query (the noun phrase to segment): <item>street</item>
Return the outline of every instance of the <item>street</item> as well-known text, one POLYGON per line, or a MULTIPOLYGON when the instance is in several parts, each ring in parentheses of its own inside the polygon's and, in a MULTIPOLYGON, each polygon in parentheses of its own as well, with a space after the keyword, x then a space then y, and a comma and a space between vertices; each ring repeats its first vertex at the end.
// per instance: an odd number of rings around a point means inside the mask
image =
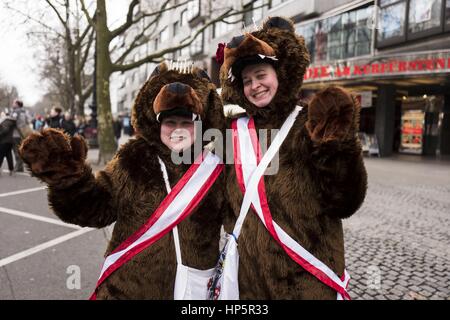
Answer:
MULTIPOLYGON (((450 161, 428 160, 412 156, 389 158, 364 158, 369 175, 369 187, 365 202, 358 212, 344 222, 347 269, 352 277, 349 286, 349 293, 353 299, 379 300, 414 299, 450 299, 450 161)), ((27 174, 20 174, 10 177, 4 165, 0 184, 0 299, 88 299, 94 288, 103 261, 103 257, 110 231, 106 229, 100 230, 84 229, 62 223, 53 215, 48 207, 45 187, 27 174)), ((95 159, 95 150, 90 151, 90 159, 95 159)))

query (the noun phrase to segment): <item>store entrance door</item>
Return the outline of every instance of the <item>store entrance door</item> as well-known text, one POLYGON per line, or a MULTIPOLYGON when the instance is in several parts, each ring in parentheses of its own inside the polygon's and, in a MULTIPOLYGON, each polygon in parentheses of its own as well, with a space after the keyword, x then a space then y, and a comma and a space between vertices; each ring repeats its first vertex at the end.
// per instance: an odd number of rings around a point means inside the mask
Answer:
POLYGON ((399 151, 403 153, 426 155, 436 155, 439 143, 440 122, 439 120, 441 116, 443 107, 443 97, 439 96, 429 96, 425 95, 421 97, 408 97, 402 101, 401 130, 401 139, 399 151))

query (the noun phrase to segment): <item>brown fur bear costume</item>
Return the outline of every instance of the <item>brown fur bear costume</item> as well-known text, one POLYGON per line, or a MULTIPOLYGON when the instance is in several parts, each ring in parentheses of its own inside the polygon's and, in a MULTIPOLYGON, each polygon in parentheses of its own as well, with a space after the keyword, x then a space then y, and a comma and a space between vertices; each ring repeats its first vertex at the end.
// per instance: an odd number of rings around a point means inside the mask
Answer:
MULTIPOLYGON (((87 150, 84 140, 78 137, 70 138, 59 131, 51 129, 33 135, 25 140, 21 148, 21 155, 33 174, 49 185, 48 196, 50 206, 63 221, 83 226, 101 228, 116 222, 105 256, 141 227, 167 195, 157 156, 161 157, 166 166, 171 187, 175 185, 191 165, 187 164, 175 165, 171 160, 171 151, 160 141, 160 124, 156 121, 154 109, 163 110, 167 108, 167 101, 178 103, 201 115, 203 131, 209 128, 223 128, 225 124, 222 104, 215 87, 204 72, 196 67, 189 75, 172 70, 164 63, 158 66, 139 92, 132 110, 133 125, 137 132, 136 138, 123 145, 107 166, 94 177, 89 166, 85 161, 87 150), (165 84, 179 82, 191 87, 186 96, 178 98, 169 92, 161 92, 162 99, 154 106, 155 99, 165 84)), ((173 299, 177 263, 173 237, 171 232, 140 253, 117 270, 99 286, 96 299, 173 299)), ((221 175, 191 215, 178 225, 183 265, 203 270, 214 267, 217 261, 224 200, 224 179, 221 175)))
MULTIPOLYGON (((279 171, 274 175, 263 176, 269 205, 274 221, 307 250, 333 270, 340 277, 344 271, 344 239, 341 219, 351 216, 362 204, 367 189, 367 177, 363 161, 360 143, 356 136, 359 124, 359 107, 354 98, 342 88, 331 87, 317 93, 308 105, 304 105, 279 152, 279 171)), ((257 132, 261 129, 279 129, 287 117, 295 109, 306 68, 309 63, 309 56, 303 38, 295 34, 293 23, 286 19, 275 17, 267 20, 259 30, 234 38, 225 49, 225 58, 221 70, 222 96, 225 103, 236 104, 244 108, 248 116, 253 116, 257 132), (235 68, 238 63, 255 54, 274 55, 278 60, 273 63, 278 77, 278 90, 270 104, 263 108, 258 108, 248 101, 243 92, 243 84, 239 72, 230 72, 230 68, 235 68)), ((240 258, 239 283, 241 299, 336 299, 336 291, 323 284, 292 260, 271 236, 255 213, 251 211, 246 217, 238 243, 240 258)), ((239 213, 243 197, 238 185, 234 168, 227 165, 227 195, 236 217, 239 213)), ((226 226, 229 233, 233 226, 226 226)))

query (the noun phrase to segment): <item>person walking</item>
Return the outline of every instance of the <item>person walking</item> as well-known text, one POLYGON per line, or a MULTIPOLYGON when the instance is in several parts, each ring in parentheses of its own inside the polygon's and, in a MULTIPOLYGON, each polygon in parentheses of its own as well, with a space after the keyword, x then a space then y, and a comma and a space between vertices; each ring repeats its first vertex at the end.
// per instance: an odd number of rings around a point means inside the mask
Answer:
POLYGON ((3 160, 6 156, 9 172, 9 174, 12 175, 14 171, 13 160, 12 156, 13 140, 13 133, 15 129, 16 125, 16 120, 8 115, 4 115, 6 116, 0 119, 0 176, 1 174, 1 169, 3 162, 3 160))
POLYGON ((26 113, 23 107, 23 102, 17 99, 13 101, 12 112, 12 117, 15 121, 15 126, 12 137, 13 143, 13 149, 15 161, 16 161, 14 169, 15 172, 23 172, 24 170, 23 162, 19 154, 18 149, 22 141, 28 134, 32 132, 32 131, 29 125, 26 113))
POLYGON ((50 112, 50 116, 48 117, 46 121, 49 128, 53 128, 57 129, 62 128, 62 116, 61 118, 62 109, 58 107, 54 106, 53 106, 50 112))
POLYGON ((77 131, 77 128, 74 122, 70 113, 71 112, 67 112, 64 114, 64 118, 61 121, 61 127, 64 131, 66 133, 73 137, 77 131))

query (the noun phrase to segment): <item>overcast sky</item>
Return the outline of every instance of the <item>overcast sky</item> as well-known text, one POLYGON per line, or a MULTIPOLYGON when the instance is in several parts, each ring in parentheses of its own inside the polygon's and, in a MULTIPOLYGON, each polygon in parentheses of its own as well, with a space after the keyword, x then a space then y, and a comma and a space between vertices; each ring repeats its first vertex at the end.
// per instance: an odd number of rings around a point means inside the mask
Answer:
MULTIPOLYGON (((18 17, 3 7, 3 0, 0 0, 0 81, 17 87, 19 92, 20 97, 26 105, 32 105, 38 101, 46 91, 37 74, 37 62, 32 58, 35 51, 26 38, 26 32, 29 26, 24 25, 20 26, 17 22, 18 17)), ((116 25, 125 20, 127 7, 130 0, 107 0, 108 16, 108 23, 116 25)), ((26 5, 37 5, 44 2, 43 0, 29 0, 26 5)))

